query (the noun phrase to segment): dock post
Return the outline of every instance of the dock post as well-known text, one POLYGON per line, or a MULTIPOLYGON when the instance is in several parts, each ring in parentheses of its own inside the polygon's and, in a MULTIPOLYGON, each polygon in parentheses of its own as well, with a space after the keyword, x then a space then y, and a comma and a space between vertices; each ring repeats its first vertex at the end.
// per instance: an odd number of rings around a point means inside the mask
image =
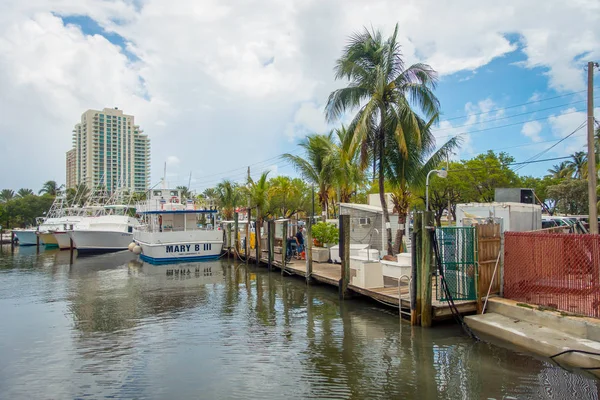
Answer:
POLYGON ((238 238, 239 228, 239 213, 235 211, 234 216, 234 236, 235 234, 234 241, 234 246, 236 254, 239 254, 239 242, 238 238))
POLYGON ((14 252, 15 242, 15 235, 14 231, 11 231, 11 252, 14 252))
POLYGON ((247 210, 247 217, 248 217, 246 226, 246 230, 245 251, 245 263, 247 267, 249 263, 250 245, 250 237, 251 231, 250 227, 251 223, 251 210, 249 207, 247 210))
POLYGON ((341 264, 341 278, 339 284, 339 297, 343 300, 347 293, 350 276, 350 215, 339 215, 339 224, 340 228, 339 233, 339 245, 341 264))
POLYGON ((421 326, 426 327, 430 327, 432 324, 432 264, 433 257, 432 256, 433 250, 431 237, 431 233, 434 228, 434 222, 433 213, 429 211, 423 212, 422 231, 422 241, 421 245, 422 249, 421 260, 421 294, 422 298, 421 309, 421 326))
POLYGON ((36 231, 36 252, 39 253, 40 245, 40 240, 39 235, 36 231))
POLYGON ((421 260, 421 241, 422 237, 421 232, 423 216, 421 212, 417 212, 414 214, 413 235, 414 240, 411 244, 412 257, 411 268, 411 274, 412 280, 411 285, 411 325, 416 326, 420 325, 421 301, 421 281, 420 276, 421 270, 420 266, 421 260))
POLYGON ((70 247, 69 245, 70 251, 70 264, 74 264, 73 263, 74 245, 73 240, 70 236, 70 247))
POLYGON ((260 222, 257 214, 257 218, 255 222, 255 239, 256 261, 256 265, 258 266, 260 265, 261 255, 261 226, 260 228, 261 220, 260 222))
POLYGON ((227 223, 228 239, 228 257, 227 255, 228 260, 230 260, 232 244, 232 234, 231 223, 229 222, 227 223))
POLYGON ((271 271, 274 258, 274 246, 275 240, 274 236, 275 232, 275 223, 273 220, 269 220, 267 224, 267 232, 268 238, 267 236, 268 254, 268 270, 271 271))
POLYGON ((283 274, 286 266, 287 244, 287 233, 288 225, 287 221, 283 221, 282 238, 282 250, 281 271, 282 276, 283 274))
POLYGON ((313 263, 312 256, 312 248, 313 244, 312 237, 312 215, 307 221, 307 228, 305 248, 306 264, 306 280, 307 284, 310 284, 312 280, 313 263))

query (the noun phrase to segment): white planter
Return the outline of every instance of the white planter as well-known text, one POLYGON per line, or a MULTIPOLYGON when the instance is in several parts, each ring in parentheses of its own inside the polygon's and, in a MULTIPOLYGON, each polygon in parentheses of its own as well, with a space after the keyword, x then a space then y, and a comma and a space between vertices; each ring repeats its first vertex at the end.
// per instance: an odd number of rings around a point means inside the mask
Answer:
POLYGON ((312 250, 312 257, 313 261, 321 263, 323 262, 327 262, 329 259, 329 249, 322 247, 313 247, 312 250))

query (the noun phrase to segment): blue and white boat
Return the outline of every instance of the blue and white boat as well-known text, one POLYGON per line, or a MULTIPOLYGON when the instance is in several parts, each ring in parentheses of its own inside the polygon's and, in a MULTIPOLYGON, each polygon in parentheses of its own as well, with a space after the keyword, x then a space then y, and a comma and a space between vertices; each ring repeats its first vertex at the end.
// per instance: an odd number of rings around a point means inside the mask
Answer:
POLYGON ((142 260, 151 264, 164 264, 180 262, 189 262, 216 259, 221 255, 224 237, 221 228, 217 228, 214 220, 218 211, 199 207, 191 199, 182 204, 180 191, 176 189, 159 189, 151 190, 149 199, 136 205, 137 212, 142 218, 142 224, 133 230, 133 239, 136 245, 130 247, 142 260), (204 219, 213 222, 200 225, 199 220, 201 215, 204 215, 204 219))

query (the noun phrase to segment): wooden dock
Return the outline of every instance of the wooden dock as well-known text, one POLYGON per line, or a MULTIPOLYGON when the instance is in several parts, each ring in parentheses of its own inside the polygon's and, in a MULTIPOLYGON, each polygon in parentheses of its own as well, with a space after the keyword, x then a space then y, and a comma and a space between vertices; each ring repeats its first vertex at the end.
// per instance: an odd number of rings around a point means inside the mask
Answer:
MULTIPOLYGON (((404 281, 398 286, 388 286, 377 288, 371 288, 367 289, 349 284, 348 289, 354 293, 359 295, 368 297, 392 308, 400 308, 403 313, 410 311, 410 299, 408 282, 404 281)), ((313 281, 333 286, 338 288, 341 278, 341 264, 321 263, 313 262, 313 271, 311 277, 313 281)), ((437 300, 437 290, 436 277, 432 277, 432 287, 433 291, 432 296, 432 316, 434 321, 442 321, 452 318, 452 312, 447 302, 441 302, 437 300)), ((304 278, 306 278, 306 261, 293 259, 285 265, 284 272, 304 278)), ((477 301, 456 301, 454 302, 460 314, 468 314, 476 312, 477 308, 477 301)), ((283 267, 279 253, 277 259, 273 260, 272 265, 279 270, 283 267)), ((256 264, 256 258, 251 250, 249 261, 252 264, 256 264)), ((265 266, 269 264, 266 256, 261 258, 261 265, 265 266)))

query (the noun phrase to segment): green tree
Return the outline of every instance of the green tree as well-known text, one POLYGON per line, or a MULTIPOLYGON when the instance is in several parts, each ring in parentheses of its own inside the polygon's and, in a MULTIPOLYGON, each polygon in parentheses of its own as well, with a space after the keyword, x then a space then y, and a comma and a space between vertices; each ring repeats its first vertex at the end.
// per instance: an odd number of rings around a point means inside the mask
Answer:
POLYGON ((58 185, 56 181, 50 180, 46 182, 45 182, 42 188, 41 190, 40 188, 39 194, 47 194, 53 196, 57 196, 60 192, 64 185, 58 185))
POLYGON ((13 190, 9 189, 3 189, 0 193, 0 202, 6 203, 14 198, 15 198, 15 193, 13 190))
POLYGON ((18 190, 16 195, 19 197, 25 197, 30 195, 34 195, 34 194, 33 190, 26 188, 22 188, 18 190))
POLYGON ((567 179, 557 184, 548 187, 548 196, 554 200, 556 205, 556 211, 567 214, 577 215, 588 214, 588 186, 586 180, 578 179, 567 179))
POLYGON ((307 184, 302 180, 298 178, 292 179, 286 176, 278 176, 271 179, 269 184, 270 190, 269 196, 270 198, 270 212, 274 217, 290 218, 299 212, 306 212, 311 210, 311 204, 310 199, 311 191, 307 184))
POLYGON ((255 181, 249 176, 247 181, 247 185, 244 189, 248 198, 251 207, 256 209, 256 237, 257 243, 260 243, 261 237, 261 230, 265 215, 263 214, 269 208, 269 187, 268 176, 269 172, 265 171, 261 175, 259 179, 255 181))
POLYGON ((343 125, 334 131, 337 137, 338 143, 334 143, 331 147, 330 157, 332 158, 331 162, 333 166, 334 181, 334 185, 339 195, 339 201, 345 203, 350 202, 351 197, 356 194, 359 187, 363 185, 366 179, 364 170, 359 163, 359 156, 358 147, 353 145, 353 134, 343 125))
POLYGON ((298 145, 305 150, 305 155, 299 156, 288 154, 284 154, 282 158, 290 162, 301 175, 305 179, 311 184, 314 184, 318 189, 318 197, 322 210, 327 212, 329 199, 330 195, 330 191, 335 181, 335 167, 333 163, 332 152, 333 144, 332 133, 325 135, 308 135, 305 140, 298 145))
POLYGON ((234 183, 229 180, 225 180, 218 184, 216 188, 216 195, 218 206, 222 209, 223 215, 226 220, 232 220, 235 210, 242 202, 243 197, 240 189, 237 184, 234 183))
POLYGON ((562 161, 561 163, 553 165, 553 167, 548 170, 549 176, 556 179, 562 179, 570 177, 574 173, 568 161, 562 161))
MULTIPOLYGON (((385 159, 385 174, 388 178, 391 188, 392 199, 394 210, 398 215, 398 221, 400 228, 406 224, 410 204, 414 199, 413 192, 424 187, 427 175, 432 169, 436 169, 452 150, 458 146, 460 139, 456 138, 451 139, 435 152, 435 139, 429 127, 423 120, 419 118, 419 137, 413 132, 405 132, 405 139, 408 153, 402 152, 393 142, 388 144, 385 159)), ((400 252, 402 244, 404 229, 398 229, 396 233, 394 252, 400 252)), ((441 216, 441 211, 435 215, 439 225, 441 216)), ((392 135, 387 135, 389 141, 394 140, 392 135)))
POLYGON ((560 183, 563 180, 548 175, 541 178, 529 176, 521 177, 521 187, 533 189, 536 197, 536 203, 539 202, 543 209, 551 215, 555 212, 555 200, 550 197, 548 191, 549 187, 560 183))
POLYGON ((182 201, 185 200, 193 198, 193 196, 188 187, 186 186, 177 186, 176 189, 180 190, 181 196, 182 201))
POLYGON ((570 170, 571 170, 575 179, 582 179, 587 177, 587 160, 586 153, 582 151, 578 151, 571 155, 571 160, 567 162, 570 170))
MULTIPOLYGON (((388 39, 384 39, 380 32, 365 30, 350 37, 349 41, 335 67, 335 79, 345 79, 349 81, 348 87, 336 90, 330 94, 326 108, 326 116, 329 121, 337 120, 346 112, 355 108, 359 109, 349 128, 353 135, 353 145, 361 147, 361 166, 366 167, 369 153, 365 150, 370 147, 373 158, 378 166, 379 193, 385 222, 389 224, 389 215, 384 194, 385 179, 384 172, 384 158, 386 151, 386 145, 391 141, 386 139, 386 134, 392 135, 394 144, 404 155, 408 155, 407 137, 409 133, 420 141, 421 134, 418 114, 412 107, 416 107, 430 122, 435 122, 439 114, 439 101, 433 93, 437 77, 435 71, 427 64, 414 64, 406 69, 397 39, 399 25, 396 25, 394 32, 388 39)), ((393 254, 391 228, 386 229, 388 254, 393 254)))

